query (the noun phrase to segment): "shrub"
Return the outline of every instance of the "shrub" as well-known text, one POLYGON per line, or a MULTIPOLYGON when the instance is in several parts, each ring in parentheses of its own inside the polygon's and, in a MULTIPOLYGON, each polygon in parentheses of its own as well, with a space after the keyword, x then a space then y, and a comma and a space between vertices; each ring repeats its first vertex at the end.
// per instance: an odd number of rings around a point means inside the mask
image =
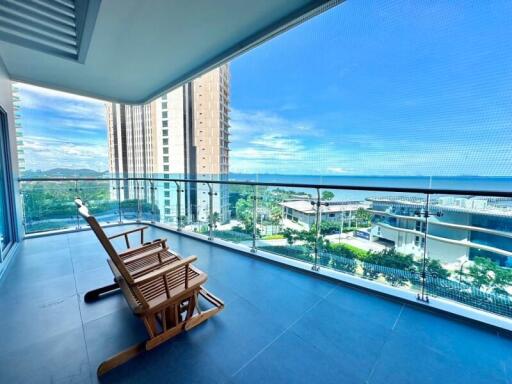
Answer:
POLYGON ((381 275, 391 284, 395 286, 403 285, 409 280, 415 270, 415 263, 412 255, 405 255, 398 252, 393 249, 386 249, 379 252, 368 252, 363 268, 363 273, 366 278, 375 279, 380 275, 381 275), (383 268, 378 268, 378 266, 385 267, 383 268))
POLYGON ((365 260, 368 254, 368 252, 364 250, 348 244, 333 243, 329 243, 326 248, 327 251, 336 255, 338 255, 346 258, 353 259, 365 260))
POLYGON ((330 266, 334 269, 341 271, 347 272, 352 274, 356 272, 357 266, 357 261, 352 258, 348 258, 341 256, 336 255, 332 255, 330 259, 330 266))
POLYGON ((283 234, 275 234, 271 235, 266 235, 261 238, 264 240, 272 240, 283 239, 285 238, 283 234))

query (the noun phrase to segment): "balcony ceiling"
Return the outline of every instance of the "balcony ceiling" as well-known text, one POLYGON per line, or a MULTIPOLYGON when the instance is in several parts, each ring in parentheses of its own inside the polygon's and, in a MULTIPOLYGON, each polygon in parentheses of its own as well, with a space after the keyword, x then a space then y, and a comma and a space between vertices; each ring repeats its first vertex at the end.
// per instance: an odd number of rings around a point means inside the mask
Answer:
MULTIPOLYGON (((48 2, 35 2, 34 9, 21 9, 16 3, 5 0, 0 5, 0 40, 0 54, 12 79, 19 81, 107 100, 130 104, 138 104, 146 102, 300 22, 305 19, 341 2, 341 0, 274 0, 270 1, 208 0, 183 1, 179 0, 110 0, 106 1, 92 0, 55 0, 48 2), (65 30, 47 35, 56 26, 45 24, 43 32, 37 29, 42 23, 30 16, 43 14, 47 20, 62 10, 65 16, 73 17, 73 10, 77 10, 77 20, 67 25, 84 27, 91 34, 80 50, 80 40, 59 34, 65 30), (91 13, 83 12, 84 2, 94 9, 91 13), (60 41, 65 41, 68 45, 61 46, 60 41), (42 45, 40 31, 44 36, 42 45), (55 7, 49 11, 44 7, 55 7), (58 44, 57 49, 50 44, 58 44), (47 11, 55 14, 45 15, 47 11)), ((82 37, 77 28, 77 37, 82 37)), ((67 21, 53 18, 59 22, 67 21)))

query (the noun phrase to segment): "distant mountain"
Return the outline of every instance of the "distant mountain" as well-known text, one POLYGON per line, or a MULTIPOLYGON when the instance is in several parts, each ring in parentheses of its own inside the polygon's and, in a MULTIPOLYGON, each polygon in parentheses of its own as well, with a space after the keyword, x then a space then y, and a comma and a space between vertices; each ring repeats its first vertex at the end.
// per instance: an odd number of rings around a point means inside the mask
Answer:
POLYGON ((108 175, 108 171, 101 172, 89 169, 81 169, 59 168, 56 168, 42 171, 40 170, 26 170, 23 174, 24 177, 32 177, 36 178, 51 177, 91 177, 100 178, 108 175))

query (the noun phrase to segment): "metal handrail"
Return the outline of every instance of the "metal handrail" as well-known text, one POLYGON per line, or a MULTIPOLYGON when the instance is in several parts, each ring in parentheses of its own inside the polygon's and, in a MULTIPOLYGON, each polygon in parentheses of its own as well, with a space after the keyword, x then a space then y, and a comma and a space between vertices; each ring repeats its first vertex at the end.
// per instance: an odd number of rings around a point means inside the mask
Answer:
POLYGON ((394 192, 420 194, 434 194, 457 195, 461 196, 465 195, 480 196, 503 197, 508 197, 512 198, 512 191, 473 190, 468 190, 429 188, 386 187, 367 186, 318 184, 302 183, 264 182, 221 180, 196 179, 176 178, 157 178, 138 177, 116 178, 111 177, 105 178, 93 178, 81 177, 65 178, 61 177, 53 178, 29 178, 21 177, 17 180, 21 182, 46 181, 50 182, 67 181, 135 181, 168 182, 208 183, 224 185, 266 186, 269 187, 286 187, 310 189, 318 189, 351 190, 385 192, 394 192))
MULTIPOLYGON (((107 199, 117 202, 117 212, 108 212, 108 223, 118 215, 118 223, 132 223, 136 221, 124 221, 121 193, 123 187, 118 185, 130 182, 135 189, 137 216, 137 223, 154 223, 162 220, 155 207, 155 182, 176 183, 176 189, 176 230, 186 232, 197 229, 193 227, 188 228, 182 218, 182 195, 184 183, 196 183, 208 186, 209 195, 208 204, 208 240, 224 239, 216 233, 213 208, 214 185, 252 186, 252 215, 253 225, 250 251, 254 253, 267 252, 298 259, 287 251, 268 249, 265 245, 257 246, 257 215, 259 195, 258 187, 281 187, 289 189, 302 188, 311 190, 310 200, 315 208, 315 223, 316 239, 313 250, 307 250, 308 258, 297 257, 313 270, 318 271, 322 268, 331 268, 340 272, 354 275, 371 280, 378 279, 373 274, 378 273, 393 286, 396 277, 410 281, 410 290, 417 293, 417 301, 422 302, 430 302, 429 294, 469 305, 479 309, 512 318, 511 298, 502 298, 499 294, 483 292, 467 283, 456 282, 436 275, 428 269, 427 240, 436 240, 428 231, 427 223, 431 215, 440 213, 431 211, 435 205, 432 201, 432 194, 447 195, 496 197, 496 200, 512 198, 512 191, 452 190, 448 189, 389 187, 338 185, 300 183, 239 181, 176 178, 122 177, 19 177, 18 182, 66 182, 75 185, 68 190, 79 192, 80 182, 113 182, 106 185, 110 188, 114 186, 113 196, 107 199), (380 191, 417 194, 419 198, 414 200, 418 202, 413 208, 417 208, 410 218, 425 223, 425 229, 412 231, 417 236, 423 236, 423 252, 417 270, 407 270, 384 265, 368 263, 364 260, 344 259, 343 255, 331 254, 325 249, 320 234, 322 214, 321 207, 330 203, 321 200, 321 191, 326 189, 339 190, 380 191), (151 221, 141 214, 142 206, 140 202, 141 197, 139 191, 141 181, 150 183, 151 197, 151 221), (426 200, 419 204, 420 197, 426 200), (356 274, 356 266, 360 270, 356 274), (332 264, 333 259, 338 264, 332 264), (369 276, 364 275, 368 270, 369 276), (472 290, 467 292, 468 287, 472 290)), ((83 230, 78 218, 74 231, 83 230)), ((245 233, 247 244, 251 239, 251 233, 245 233)), ((340 234, 345 225, 341 217, 340 234)), ((193 219, 198 225, 206 224, 193 219)), ((233 240, 223 237, 227 243, 233 240)), ((25 226, 25 207, 23 210, 25 226)), ((36 229, 41 233, 45 229, 36 229)), ((203 228, 200 233, 205 234, 203 228)), ((410 231, 405 228, 401 231, 410 231)), ((290 246, 284 245, 287 250, 290 246)), ((25 197, 22 192, 21 199, 25 197)), ((410 200, 404 197, 404 201, 410 200)))

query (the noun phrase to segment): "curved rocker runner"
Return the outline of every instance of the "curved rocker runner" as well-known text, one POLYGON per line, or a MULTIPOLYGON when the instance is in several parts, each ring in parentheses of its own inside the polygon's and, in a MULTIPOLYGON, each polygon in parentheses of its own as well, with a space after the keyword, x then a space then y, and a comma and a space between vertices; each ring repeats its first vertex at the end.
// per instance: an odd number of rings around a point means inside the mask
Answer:
POLYGON ((81 215, 89 225, 109 256, 108 263, 113 273, 116 283, 87 292, 84 299, 87 303, 100 299, 102 295, 120 289, 134 314, 142 319, 148 333, 149 338, 145 341, 135 345, 111 357, 100 364, 97 370, 98 377, 143 352, 152 349, 184 331, 188 331, 219 312, 223 309, 224 303, 201 286, 207 281, 207 274, 194 267, 192 263, 198 259, 194 255, 183 259, 169 249, 165 239, 159 239, 144 243, 144 231, 147 227, 137 228, 108 237, 80 199, 74 201, 81 215), (110 240, 124 236, 127 249, 121 253, 117 251, 110 240), (140 245, 131 248, 129 235, 140 231, 140 245), (212 306, 208 309, 203 311, 198 304, 200 296, 212 306))

